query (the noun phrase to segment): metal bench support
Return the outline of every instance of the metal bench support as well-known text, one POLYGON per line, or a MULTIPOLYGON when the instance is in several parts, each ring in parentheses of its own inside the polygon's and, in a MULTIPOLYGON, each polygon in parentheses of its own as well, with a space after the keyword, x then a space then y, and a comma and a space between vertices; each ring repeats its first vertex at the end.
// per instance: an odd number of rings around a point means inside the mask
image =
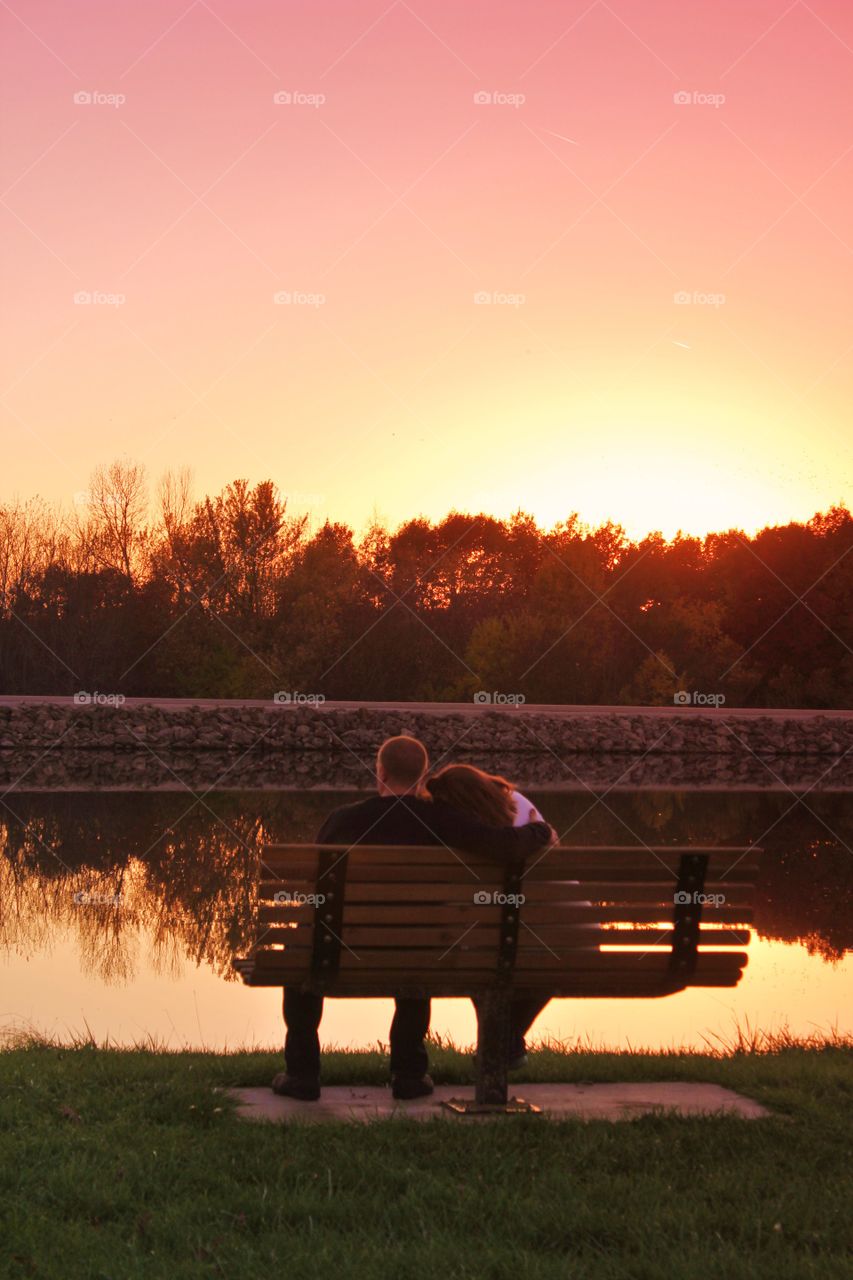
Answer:
POLYGON ((694 972, 697 960, 708 856, 689 854, 681 857, 674 895, 673 932, 670 972, 675 978, 684 979, 694 972))
POLYGON ((512 979, 515 963, 522 901, 522 866, 508 863, 505 872, 497 964, 496 985, 482 991, 475 1002, 478 1024, 478 1035, 476 1061, 476 1089, 474 1102, 452 1099, 445 1104, 452 1111, 465 1115, 540 1113, 540 1109, 516 1097, 508 1098, 508 1065, 512 1035, 511 1018, 512 979))
POLYGON ((461 1116, 509 1115, 514 1114, 541 1114, 540 1108, 517 1097, 508 1098, 507 1068, 511 1031, 510 1008, 511 994, 507 987, 502 986, 483 991, 477 999, 478 1035, 476 1066, 476 1088, 474 1100, 452 1098, 441 1105, 461 1116))

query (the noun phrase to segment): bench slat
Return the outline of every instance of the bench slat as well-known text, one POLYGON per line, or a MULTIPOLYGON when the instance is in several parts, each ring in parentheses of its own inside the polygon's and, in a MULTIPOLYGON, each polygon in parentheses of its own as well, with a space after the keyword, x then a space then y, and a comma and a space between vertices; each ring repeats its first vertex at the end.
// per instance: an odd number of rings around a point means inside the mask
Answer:
MULTIPOLYGON (((570 932, 580 926, 601 925, 658 925, 662 928, 672 928, 672 907, 668 912, 659 907, 559 906, 535 911, 522 910, 520 940, 533 929, 543 938, 561 929, 570 932)), ((381 908, 364 908, 362 923, 367 927, 381 927, 396 923, 407 924, 409 928, 449 928, 456 931, 457 938, 470 929, 472 936, 495 931, 499 923, 490 907, 491 919, 482 919, 475 907, 468 916, 439 920, 423 919, 410 910, 398 912, 399 920, 389 919, 387 913, 377 916, 381 908)), ((304 919, 295 930, 276 919, 261 922, 259 934, 268 944, 273 942, 296 945, 296 936, 309 938, 313 929, 309 919, 304 919)), ((702 923, 716 925, 747 925, 751 923, 751 911, 744 907, 704 907, 702 914, 702 923)), ((355 927, 351 908, 344 912, 344 940, 349 941, 351 929, 355 927)), ((602 928, 600 933, 603 940, 610 931, 602 928)))
MULTIPOLYGON (((451 847, 443 844, 395 846, 362 842, 349 845, 345 843, 319 844, 315 843, 293 844, 270 842, 263 846, 264 857, 272 859, 284 859, 315 856, 318 850, 348 852, 356 856, 370 854, 390 861, 407 861, 413 854, 421 861, 434 857, 440 858, 449 854, 451 847)), ((619 854, 634 856, 650 850, 661 855, 701 854, 722 855, 747 852, 760 853, 760 847, 752 845, 665 845, 636 843, 610 846, 602 845, 555 845, 550 852, 558 852, 608 857, 619 854)), ((486 863, 493 862, 490 855, 457 850, 458 857, 486 863)))
MULTIPOLYGON (((580 902, 568 900, 564 906, 557 897, 525 902, 521 915, 522 920, 530 924, 543 920, 541 912, 544 907, 558 913, 556 921, 593 923, 606 922, 621 923, 671 921, 674 909, 673 903, 656 905, 602 904, 583 906, 580 902)), ((357 904, 370 905, 374 911, 381 911, 385 905, 408 903, 408 913, 403 917, 414 924, 421 923, 418 914, 422 906, 442 904, 449 908, 461 909, 466 913, 461 918, 473 923, 486 922, 485 912, 494 909, 471 902, 449 901, 445 892, 440 886, 427 896, 427 902, 410 897, 410 886, 391 886, 382 889, 380 897, 360 886, 352 886, 352 896, 347 892, 344 919, 346 923, 349 908, 357 904)), ((751 909, 745 906, 705 904, 702 908, 702 920, 706 922, 740 924, 751 923, 751 909)), ((307 908, 284 908, 303 915, 307 908)))
MULTIPOLYGON (((541 981, 544 987, 579 989, 597 987, 603 990, 609 985, 628 986, 648 982, 666 985, 685 983, 670 974, 668 954, 633 955, 602 953, 596 956, 593 964, 564 964, 563 960, 547 956, 519 971, 514 987, 520 982, 529 987, 541 981)), ((478 964, 438 965, 431 961, 411 962, 412 952, 404 952, 406 962, 388 974, 386 957, 374 954, 358 960, 345 953, 340 974, 328 985, 328 993, 332 995, 360 982, 384 987, 386 993, 392 992, 398 985, 431 985, 437 980, 458 981, 464 974, 479 981, 493 979, 493 972, 478 964)), ((748 962, 745 952, 708 952, 699 954, 694 972, 686 980, 692 986, 738 975, 748 962)), ((264 976, 277 978, 271 985, 299 982, 308 978, 308 967, 293 959, 289 962, 275 960, 276 953, 260 953, 254 960, 251 971, 253 978, 264 976)))
MULTIPOLYGON (((362 966, 366 969, 386 969, 386 982, 392 983, 397 974, 414 970, 419 972, 466 969, 478 971, 485 968, 495 971, 494 952, 469 950, 459 945, 449 950, 438 948, 362 948, 356 952, 342 949, 340 975, 348 974, 362 966)), ((543 948, 518 955, 518 971, 540 971, 549 973, 554 969, 564 969, 567 973, 586 972, 604 975, 618 973, 667 973, 670 959, 669 953, 602 952, 594 948, 569 950, 562 955, 555 955, 543 948)), ((717 970, 726 971, 745 965, 747 958, 746 952, 709 951, 699 955, 697 963, 701 962, 707 971, 717 970)), ((291 967, 287 957, 292 954, 295 961, 298 953, 261 950, 254 956, 257 970, 283 969, 291 967)))
MULTIPOLYGON (((394 924, 407 923, 429 925, 442 925, 446 923, 463 927, 467 924, 476 922, 483 925, 496 924, 500 921, 500 906, 482 906, 471 901, 460 905, 442 902, 403 905, 399 904, 352 904, 345 902, 343 920, 345 926, 358 923, 394 924)), ((313 917, 313 907, 296 907, 284 904, 258 906, 258 920, 264 923, 282 923, 289 919, 309 922, 313 917)))
MULTIPOLYGON (((496 929, 472 931, 460 943, 460 933, 454 926, 421 928, 413 927, 379 930, 370 927, 349 929, 346 933, 346 944, 360 955, 364 949, 415 947, 453 948, 458 946, 467 953, 481 952, 495 960, 498 947, 496 929)), ((672 929, 621 929, 592 931, 587 928, 544 928, 534 933, 527 931, 520 937, 517 954, 534 953, 550 948, 560 954, 569 949, 595 950, 619 947, 672 947, 674 935, 672 929)), ((286 931, 273 927, 262 931, 256 944, 258 949, 284 946, 286 954, 311 951, 313 931, 303 929, 286 931)), ((750 942, 751 932, 744 929, 710 929, 700 931, 699 947, 742 946, 750 942)))
MULTIPOLYGON (((559 926, 544 926, 536 931, 536 936, 522 926, 518 944, 518 952, 539 948, 544 944, 551 946, 556 950, 568 946, 589 946, 604 947, 647 946, 651 945, 671 947, 675 935, 672 929, 639 928, 591 929, 559 926)), ((699 946, 748 945, 752 936, 748 929, 711 928, 699 930, 699 946)))
MULTIPOLYGON (((424 949, 436 956, 457 951, 463 955, 476 957, 476 968, 482 963, 495 969, 498 949, 497 938, 475 937, 471 933, 460 943, 458 933, 452 930, 407 930, 391 930, 389 938, 363 937, 347 932, 346 945, 359 959, 369 954, 382 955, 388 965, 397 965, 400 949, 411 950, 416 957, 424 949)), ((670 953, 674 936, 671 930, 639 930, 608 931, 593 942, 589 932, 531 935, 517 948, 517 968, 546 952, 562 958, 572 953, 585 953, 595 967, 597 954, 628 954, 627 948, 648 951, 653 948, 663 948, 670 953)), ((274 955, 281 959, 289 957, 308 958, 312 952, 311 938, 303 935, 284 942, 277 935, 263 937, 256 952, 274 955)), ((738 947, 750 944, 751 934, 746 930, 708 930, 700 936, 699 949, 708 948, 738 947)))
MULTIPOLYGON (((400 902, 421 904, 445 902, 449 905, 464 907, 468 905, 483 906, 488 904, 475 902, 475 894, 479 892, 495 892, 491 890, 464 890, 457 886, 448 886, 440 884, 414 884, 392 882, 381 884, 347 884, 345 898, 345 903, 391 903, 400 902)), ((560 881, 521 887, 527 904, 545 904, 578 902, 575 886, 560 881)), ((705 903, 704 911, 721 909, 705 903)))
MULTIPOLYGON (((558 976, 521 978, 514 983, 514 992, 540 996, 544 988, 552 998, 591 999, 605 999, 662 998, 676 994, 693 985, 704 988, 729 989, 737 986, 741 975, 737 970, 734 974, 700 978, 687 984, 672 986, 654 978, 629 983, 605 979, 596 983, 584 982, 579 979, 571 985, 562 982, 558 976)), ((408 980, 396 982, 392 993, 388 980, 381 975, 373 982, 363 980, 339 985, 327 993, 332 998, 387 998, 391 995, 429 996, 435 999, 472 997, 487 990, 493 985, 481 974, 459 974, 450 975, 425 975, 421 983, 408 980)), ((261 988, 279 988, 287 984, 277 975, 259 974, 245 977, 246 985, 261 988)), ((304 974, 293 980, 300 984, 304 974)))
MULTIPOLYGON (((530 865, 522 871, 522 878, 527 883, 540 881, 577 879, 600 883, 672 884, 677 878, 679 864, 662 863, 654 856, 640 851, 635 861, 616 866, 603 861, 597 863, 587 859, 582 862, 568 859, 552 860, 551 854, 545 854, 540 861, 531 860, 530 865)), ((709 860, 707 881, 722 878, 728 884, 748 884, 754 882, 757 868, 754 863, 739 863, 735 866, 727 859, 709 860)))
MULTIPOLYGON (((472 924, 479 928, 490 928, 500 923, 500 908, 481 908, 470 903, 463 906, 436 902, 425 904, 361 904, 343 908, 343 926, 348 931, 353 925, 362 924, 383 928, 398 924, 413 928, 440 928, 450 924, 461 932, 472 924)), ((548 905, 532 904, 521 910, 521 926, 558 925, 568 929, 583 924, 672 924, 672 905, 668 909, 620 904, 609 906, 548 905)), ((269 927, 276 925, 282 929, 292 922, 299 928, 310 928, 314 918, 314 908, 263 908, 256 912, 260 924, 269 927)), ((748 924, 752 922, 752 909, 747 906, 728 906, 724 908, 707 908, 702 910, 702 922, 709 924, 748 924)))
MULTIPOLYGON (((360 861, 354 859, 347 865, 347 883, 386 882, 406 883, 410 882, 459 884, 477 886, 481 883, 500 883, 503 873, 500 864, 492 864, 489 868, 465 866, 454 861, 410 865, 360 861)), ((628 871, 620 869, 617 875, 608 873, 607 867, 599 867, 595 873, 585 875, 583 880, 603 884, 624 883, 672 885, 676 877, 673 870, 652 858, 628 871)), ((315 884, 316 868, 300 862, 286 867, 261 866, 265 877, 259 882, 263 895, 297 882, 315 884)), ((576 864, 560 866, 547 857, 521 874, 525 883, 579 879, 576 864)), ((725 879, 726 884, 745 886, 754 882, 754 869, 738 866, 725 879)), ((722 869, 718 867, 711 872, 708 879, 721 874, 722 869)))
MULTIPOLYGON (((547 863, 554 873, 568 877, 580 871, 624 872, 633 868, 656 868, 663 872, 676 874, 681 855, 698 854, 709 857, 709 870, 719 869, 726 873, 755 868, 761 851, 753 846, 650 846, 582 847, 558 846, 531 856, 528 860, 531 869, 547 863)), ((386 846, 322 846, 325 852, 336 850, 342 854, 348 852, 350 869, 362 864, 391 867, 411 865, 413 861, 424 867, 449 865, 493 872, 504 860, 460 850, 453 851, 444 846, 413 846, 403 849, 386 846)), ((261 864, 277 872, 295 865, 309 869, 315 866, 318 846, 282 846, 266 845, 261 855, 261 864)))
MULTIPOLYGON (((569 882, 540 880, 533 891, 529 880, 522 881, 522 891, 529 900, 592 901, 651 903, 655 902, 672 904, 676 883, 674 879, 652 883, 634 881, 621 883, 594 881, 569 882), (551 892, 542 888, 546 884, 553 886, 551 892)), ((429 879, 420 879, 417 883, 429 884, 434 888, 445 888, 447 898, 474 901, 474 895, 479 892, 501 892, 501 886, 493 881, 488 889, 481 888, 481 882, 471 883, 461 894, 459 883, 446 880, 441 873, 429 879)), ((706 883, 703 892, 708 895, 723 894, 728 905, 752 902, 755 886, 751 883, 735 883, 717 880, 706 883)), ((272 904, 275 893, 312 894, 319 891, 315 881, 288 880, 274 882, 274 886, 262 895, 262 901, 272 904)), ((400 883, 395 879, 387 878, 387 871, 381 880, 360 881, 355 878, 348 882, 347 897, 351 883, 368 884, 375 886, 377 899, 382 886, 400 883)), ((408 875, 402 883, 409 885, 415 884, 414 877, 408 875)))

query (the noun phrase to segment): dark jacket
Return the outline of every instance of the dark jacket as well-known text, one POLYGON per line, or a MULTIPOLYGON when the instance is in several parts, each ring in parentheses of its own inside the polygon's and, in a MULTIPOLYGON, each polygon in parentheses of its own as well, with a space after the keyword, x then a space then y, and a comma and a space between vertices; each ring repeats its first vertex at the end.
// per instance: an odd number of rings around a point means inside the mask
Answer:
POLYGON ((517 827, 491 827, 442 802, 412 795, 383 797, 376 795, 364 801, 338 808, 325 820, 316 841, 323 844, 408 845, 441 845, 469 852, 494 856, 497 860, 526 857, 543 848, 551 838, 551 829, 545 822, 536 822, 517 827))

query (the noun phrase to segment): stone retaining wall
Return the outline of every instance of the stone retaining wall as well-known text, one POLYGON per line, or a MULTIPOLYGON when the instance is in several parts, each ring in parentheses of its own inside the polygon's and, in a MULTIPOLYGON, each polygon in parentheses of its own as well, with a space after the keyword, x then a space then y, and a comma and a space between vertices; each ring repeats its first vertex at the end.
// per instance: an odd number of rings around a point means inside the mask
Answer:
POLYGON ((364 785, 378 744, 393 733, 409 732, 423 739, 433 759, 475 759, 524 783, 610 785, 625 774, 624 786, 771 785, 774 777, 789 786, 831 775, 832 785, 850 785, 853 768, 853 715, 744 715, 722 710, 711 715, 675 712, 549 714, 532 708, 467 712, 420 711, 236 704, 232 706, 78 705, 71 700, 0 706, 0 781, 12 786, 26 769, 26 785, 62 785, 63 774, 70 785, 168 785, 170 778, 213 784, 226 773, 225 786, 309 785, 364 785))
POLYGON ((853 716, 821 715, 757 716, 722 710, 711 715, 691 713, 586 713, 553 715, 527 707, 462 714, 457 711, 411 711, 365 707, 349 710, 321 706, 255 705, 165 707, 157 704, 79 705, 71 700, 0 706, 0 749, 62 745, 64 749, 105 750, 179 748, 194 751, 342 751, 373 752, 385 737, 406 731, 422 738, 434 754, 460 745, 477 752, 638 753, 737 753, 750 750, 778 754, 840 754, 853 747, 853 716))

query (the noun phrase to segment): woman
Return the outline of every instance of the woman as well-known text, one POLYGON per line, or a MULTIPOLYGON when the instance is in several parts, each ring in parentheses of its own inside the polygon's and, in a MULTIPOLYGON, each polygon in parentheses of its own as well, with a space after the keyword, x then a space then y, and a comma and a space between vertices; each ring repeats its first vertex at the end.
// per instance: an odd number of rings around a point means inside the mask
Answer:
POLYGON ((446 766, 427 780, 426 787, 434 799, 439 799, 478 818, 482 822, 495 826, 522 826, 533 821, 544 821, 537 808, 501 776, 489 774, 471 765, 457 764, 446 766))
MULTIPOLYGON (((531 821, 544 821, 536 807, 503 777, 489 774, 471 765, 458 764, 446 766, 427 780, 426 788, 431 796, 476 817, 484 823, 497 827, 522 826, 531 821)), ((527 1065, 525 1037, 536 1018, 551 999, 534 997, 516 997, 511 1003, 511 1039, 508 1066, 511 1071, 527 1065)))

